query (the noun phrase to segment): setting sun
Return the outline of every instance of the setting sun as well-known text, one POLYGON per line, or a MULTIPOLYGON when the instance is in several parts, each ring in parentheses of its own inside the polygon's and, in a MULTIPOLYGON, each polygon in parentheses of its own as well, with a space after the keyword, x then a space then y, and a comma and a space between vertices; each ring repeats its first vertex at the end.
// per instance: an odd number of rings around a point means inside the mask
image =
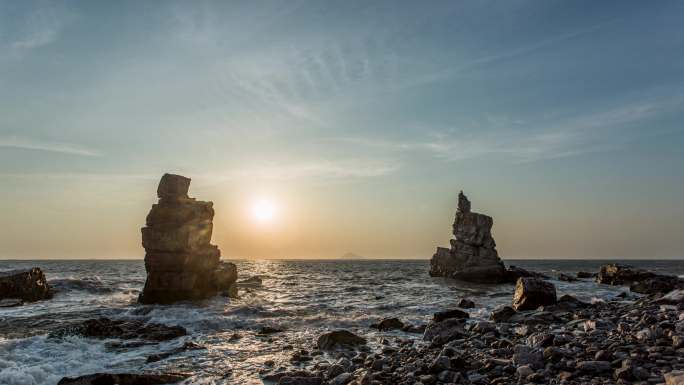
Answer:
POLYGON ((267 199, 259 199, 252 203, 251 210, 250 210, 252 218, 257 222, 262 223, 269 223, 274 221, 276 217, 277 212, 277 208, 276 204, 272 201, 267 199))

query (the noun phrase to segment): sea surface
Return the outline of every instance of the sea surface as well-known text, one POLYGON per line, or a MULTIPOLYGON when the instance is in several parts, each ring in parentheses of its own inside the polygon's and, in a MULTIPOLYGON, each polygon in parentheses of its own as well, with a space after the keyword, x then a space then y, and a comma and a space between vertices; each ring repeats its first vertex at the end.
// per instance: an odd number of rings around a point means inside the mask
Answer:
MULTIPOLYGON (((54 385, 63 377, 100 372, 179 371, 191 373, 188 384, 262 384, 259 373, 267 367, 263 363, 273 359, 275 366, 289 367, 292 349, 312 349, 318 335, 328 330, 344 328, 368 338, 371 349, 378 349, 384 336, 390 335, 420 340, 420 335, 372 330, 369 326, 383 317, 396 317, 414 324, 426 323, 434 312, 453 306, 461 296, 474 300, 479 307, 471 310, 471 316, 485 318, 494 307, 511 302, 513 285, 479 285, 428 276, 429 262, 425 260, 326 260, 236 261, 240 280, 259 275, 263 280, 263 286, 240 288, 239 299, 219 297, 199 303, 185 303, 169 306, 141 305, 135 303, 146 278, 143 261, 90 260, 44 261, 0 261, 0 271, 39 266, 45 271, 49 282, 58 292, 53 299, 13 308, 0 308, 0 385, 54 385), (139 320, 186 327, 190 335, 166 342, 123 347, 114 340, 100 340, 77 337, 46 338, 49 331, 77 321, 96 317, 139 320), (147 356, 181 347, 188 340, 202 345, 207 349, 186 351, 157 362, 146 363, 147 356), (285 332, 259 337, 256 333, 264 326, 282 328, 285 332), (241 338, 230 338, 237 333, 241 338)), ((610 261, 562 260, 514 260, 506 263, 556 276, 559 272, 598 271, 599 266, 610 261)), ((599 285, 589 280, 569 283, 553 280, 559 294, 571 294, 587 301, 598 301, 611 298, 628 288, 599 285)), ((670 274, 684 275, 684 261, 623 261, 631 265, 670 274)))

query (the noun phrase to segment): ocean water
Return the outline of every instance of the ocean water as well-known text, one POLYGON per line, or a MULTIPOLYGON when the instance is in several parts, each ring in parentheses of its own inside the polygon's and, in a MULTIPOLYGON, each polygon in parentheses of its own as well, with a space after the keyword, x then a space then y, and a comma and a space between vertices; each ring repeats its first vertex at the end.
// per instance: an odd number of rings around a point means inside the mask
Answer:
MULTIPOLYGON (((423 336, 395 331, 381 333, 368 326, 384 317, 396 317, 414 324, 426 323, 434 312, 453 306, 462 296, 474 300, 479 307, 471 310, 471 316, 485 318, 494 307, 511 302, 513 285, 480 285, 430 277, 428 260, 270 261, 236 261, 240 280, 258 275, 264 280, 261 287, 240 288, 240 299, 216 298, 202 302, 165 306, 136 304, 136 300, 146 278, 143 261, 0 261, 0 271, 38 266, 45 270, 49 283, 59 291, 53 299, 13 308, 0 308, 0 385, 54 385, 63 377, 106 371, 181 371, 191 373, 190 384, 262 384, 259 373, 267 367, 263 363, 273 359, 275 366, 291 367, 289 360, 293 350, 314 348, 316 337, 327 330, 344 328, 366 337, 372 349, 378 349, 384 336, 390 335, 419 340, 423 336), (68 323, 101 316, 117 319, 133 319, 186 327, 190 335, 172 341, 124 347, 116 344, 117 340, 96 340, 74 336, 47 339, 47 333, 68 323), (147 356, 175 349, 183 345, 188 340, 202 345, 207 349, 187 351, 153 363, 146 363, 147 356), (280 327, 284 332, 267 336, 257 336, 262 326, 280 327), (241 338, 231 338, 236 332, 241 338)), ((605 261, 551 260, 516 260, 507 263, 555 276, 558 272, 596 271, 605 261)), ((577 282, 553 281, 559 294, 572 294, 586 301, 604 300, 628 289, 595 284, 590 279, 577 282)), ((684 261, 624 261, 629 264, 669 274, 684 275, 684 261)))

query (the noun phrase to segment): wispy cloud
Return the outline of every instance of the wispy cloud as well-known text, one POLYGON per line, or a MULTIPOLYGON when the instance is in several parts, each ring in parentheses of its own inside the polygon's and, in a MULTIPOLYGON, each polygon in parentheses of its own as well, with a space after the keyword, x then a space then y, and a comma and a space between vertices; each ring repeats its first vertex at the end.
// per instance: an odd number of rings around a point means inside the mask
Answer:
POLYGON ((67 24, 74 19, 74 14, 69 10, 63 7, 55 5, 47 5, 45 6, 37 7, 24 15, 20 15, 18 20, 19 27, 16 35, 8 42, 10 47, 18 51, 24 51, 42 47, 47 45, 57 40, 60 34, 67 24))
MULTIPOLYGON (((684 109, 684 95, 661 95, 656 97, 646 98, 610 108, 560 120, 554 119, 554 123, 548 124, 542 121, 516 122, 520 129, 501 128, 483 131, 467 130, 468 134, 460 134, 433 129, 419 140, 389 140, 381 138, 347 137, 330 138, 326 141, 350 144, 354 146, 371 148, 375 151, 400 153, 417 152, 427 153, 448 161, 457 161, 488 156, 500 156, 512 161, 524 163, 575 156, 585 153, 616 150, 630 141, 630 137, 623 130, 635 124, 641 124, 659 116, 684 109)), ((648 131, 640 130, 638 135, 642 135, 648 131)))
POLYGON ((82 156, 95 157, 103 155, 99 151, 81 146, 76 144, 60 142, 49 142, 30 138, 14 136, 7 137, 0 137, 0 147, 51 152, 82 156))

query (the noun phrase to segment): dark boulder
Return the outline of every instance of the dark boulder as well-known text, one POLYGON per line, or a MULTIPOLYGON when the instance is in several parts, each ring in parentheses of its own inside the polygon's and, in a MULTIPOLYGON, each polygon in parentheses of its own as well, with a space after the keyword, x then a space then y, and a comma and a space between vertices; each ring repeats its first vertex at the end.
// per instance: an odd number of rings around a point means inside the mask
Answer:
POLYGON ((381 331, 392 330, 398 329, 400 330, 405 327, 404 323, 397 318, 386 318, 382 320, 375 326, 381 331))
POLYGON ((471 300, 463 298, 458 301, 457 306, 461 308, 467 309, 468 308, 475 308, 476 306, 475 302, 471 300))
POLYGON ((517 313, 516 310, 509 306, 502 306, 493 310, 490 316, 490 319, 495 322, 506 322, 517 313))
POLYGON ((346 349, 355 347, 366 344, 366 340, 362 337, 356 335, 346 330, 338 330, 326 333, 325 333, 318 337, 317 344, 318 349, 323 350, 331 350, 339 348, 346 349))
POLYGON ((684 281, 676 276, 659 274, 649 271, 632 267, 633 266, 618 264, 609 264, 601 267, 596 279, 597 283, 612 285, 630 285, 630 290, 643 294, 661 294, 666 293, 675 289, 684 287, 684 281))
POLYGON ((65 377, 60 380, 57 385, 152 385, 175 384, 185 380, 190 375, 182 374, 144 374, 122 373, 97 373, 71 378, 65 377))
POLYGON ((170 340, 187 334, 186 329, 180 326, 171 326, 155 323, 147 323, 137 320, 113 320, 106 318, 100 318, 96 319, 90 319, 78 324, 59 329, 49 334, 50 338, 57 338, 69 335, 79 335, 84 337, 100 339, 118 338, 119 339, 136 339, 152 341, 161 341, 170 340))
POLYGON ((506 277, 505 281, 509 283, 516 283, 519 278, 527 277, 530 278, 548 279, 551 278, 542 273, 530 271, 517 266, 511 265, 506 270, 506 277))
POLYGON ((5 299, 20 299, 26 302, 32 302, 52 298, 53 294, 47 282, 45 275, 40 268, 36 267, 26 270, 16 270, 4 272, 0 272, 0 300, 5 299))
POLYGON ((465 319, 469 318, 469 313, 463 311, 459 309, 451 309, 435 313, 434 312, 433 319, 436 322, 440 322, 444 320, 453 318, 460 319, 465 319))
POLYGON ((597 275, 598 274, 589 272, 581 271, 576 274, 577 278, 583 279, 592 278, 596 277, 597 275))
POLYGON ((547 281, 535 278, 521 278, 517 280, 512 306, 516 310, 533 310, 538 308, 539 306, 552 305, 557 302, 555 286, 547 281))

